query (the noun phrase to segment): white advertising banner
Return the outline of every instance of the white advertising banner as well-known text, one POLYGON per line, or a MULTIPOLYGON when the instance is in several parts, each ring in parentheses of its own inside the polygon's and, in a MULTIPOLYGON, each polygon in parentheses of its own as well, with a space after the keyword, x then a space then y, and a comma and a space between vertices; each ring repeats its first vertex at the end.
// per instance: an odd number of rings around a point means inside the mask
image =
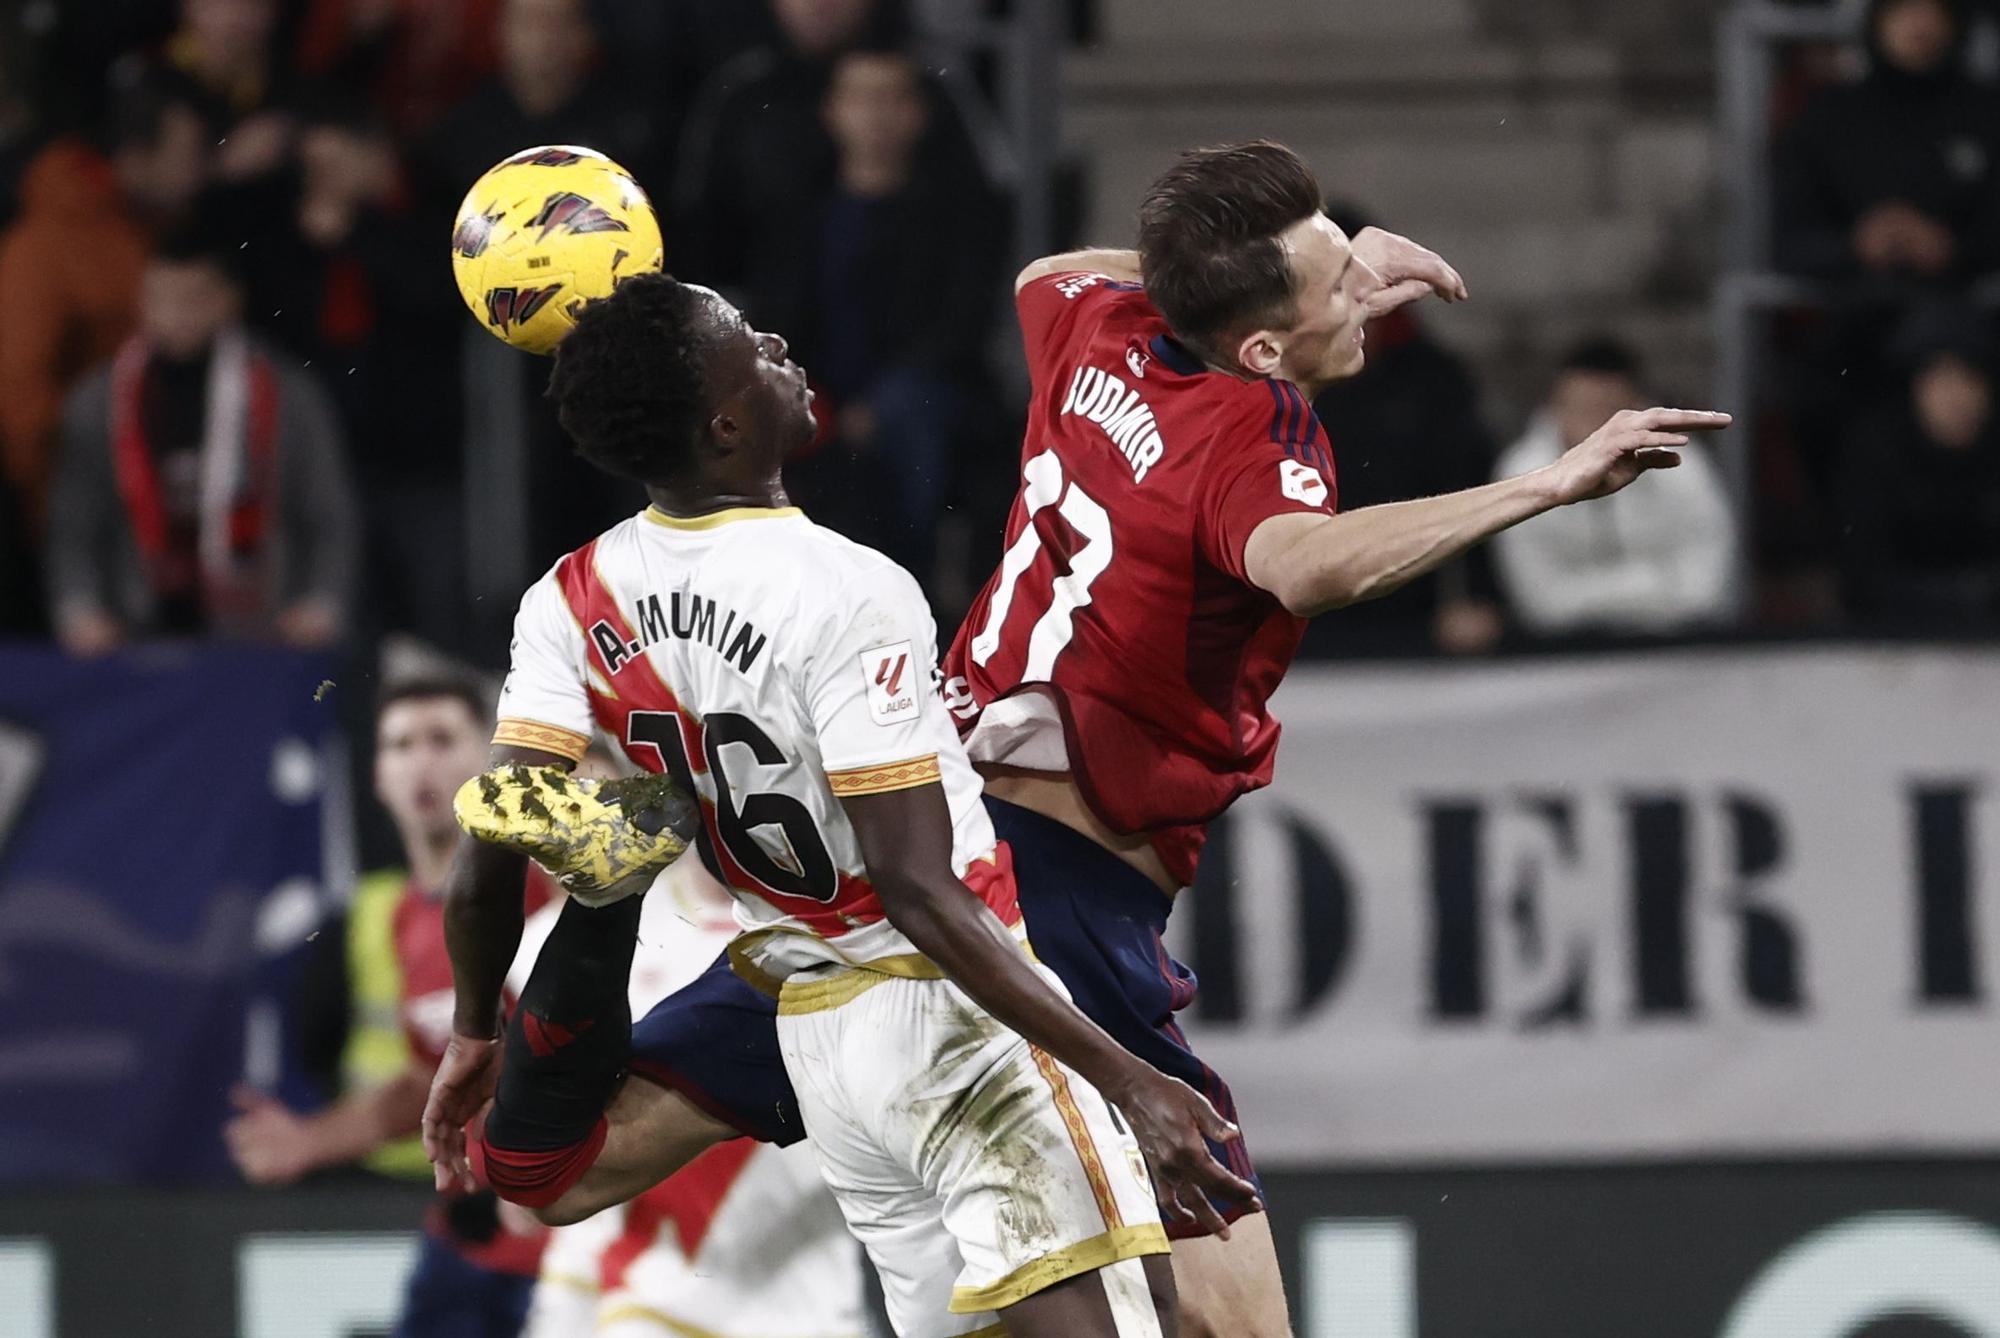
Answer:
POLYGON ((2000 1150, 2000 1017, 1992 997, 2000 967, 2000 652, 1816 647, 1294 672, 1275 705, 1285 727, 1274 786, 1241 802, 1215 832, 1199 883, 1176 911, 1170 944, 1202 977, 1202 998, 1184 1019, 1200 1053, 1234 1087, 1252 1153, 1265 1165, 2000 1150))

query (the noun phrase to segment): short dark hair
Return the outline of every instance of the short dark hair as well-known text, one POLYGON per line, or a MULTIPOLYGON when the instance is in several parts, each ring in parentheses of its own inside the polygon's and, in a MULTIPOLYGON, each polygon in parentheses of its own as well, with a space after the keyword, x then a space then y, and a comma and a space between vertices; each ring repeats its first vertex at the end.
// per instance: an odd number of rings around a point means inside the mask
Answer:
POLYGON ((476 723, 485 723, 491 711, 489 696, 481 686, 469 678, 441 673, 430 673, 397 679, 384 687, 378 695, 376 706, 377 721, 393 706, 412 701, 453 700, 465 706, 476 723))
POLYGON ((709 415, 708 361, 714 350, 713 331, 704 314, 705 295, 665 274, 639 274, 619 284, 610 297, 590 303, 558 346, 547 392, 582 458, 608 473, 641 482, 658 482, 677 476, 691 460, 696 436, 709 415))
POLYGON ((1229 337, 1267 325, 1287 325, 1296 318, 1297 278, 1277 238, 1286 229, 1320 212, 1322 193, 1314 174, 1294 152, 1282 145, 1262 140, 1243 144, 1197 149, 1186 154, 1153 183, 1139 213, 1139 251, 1146 292, 1179 338, 1210 358, 1220 356, 1229 337))
POLYGON ((1642 378, 1643 366, 1640 356, 1630 344, 1614 336, 1594 335, 1575 343, 1564 355, 1558 365, 1557 374, 1576 372, 1621 376, 1636 382, 1642 378))

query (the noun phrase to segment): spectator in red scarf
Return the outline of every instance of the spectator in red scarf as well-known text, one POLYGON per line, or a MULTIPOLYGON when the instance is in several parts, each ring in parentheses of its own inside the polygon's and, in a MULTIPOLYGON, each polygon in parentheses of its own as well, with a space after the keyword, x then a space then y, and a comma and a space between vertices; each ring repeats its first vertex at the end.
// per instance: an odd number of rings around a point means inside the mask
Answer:
POLYGON ((65 407, 47 556, 51 609, 58 637, 73 654, 101 654, 136 636, 225 635, 317 648, 332 643, 343 630, 357 525, 334 414, 317 384, 247 336, 240 322, 242 288, 228 257, 212 248, 213 226, 162 240, 142 280, 138 333, 71 395, 65 407))

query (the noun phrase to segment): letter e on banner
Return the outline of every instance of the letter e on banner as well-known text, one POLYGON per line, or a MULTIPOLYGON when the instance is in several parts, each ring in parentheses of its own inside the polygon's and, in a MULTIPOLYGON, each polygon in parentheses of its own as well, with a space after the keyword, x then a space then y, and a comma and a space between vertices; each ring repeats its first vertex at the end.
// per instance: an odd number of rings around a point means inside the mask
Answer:
POLYGON ((912 667, 913 654, 910 641, 902 641, 865 651, 860 657, 870 715, 876 725, 886 726, 897 724, 920 713, 920 697, 916 686, 923 676, 912 667))

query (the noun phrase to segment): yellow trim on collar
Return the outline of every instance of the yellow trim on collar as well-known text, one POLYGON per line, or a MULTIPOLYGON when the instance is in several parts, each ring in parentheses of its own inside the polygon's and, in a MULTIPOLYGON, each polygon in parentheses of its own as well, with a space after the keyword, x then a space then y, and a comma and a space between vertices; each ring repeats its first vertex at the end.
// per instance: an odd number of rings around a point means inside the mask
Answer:
POLYGON ((777 507, 733 507, 693 517, 678 517, 669 515, 655 506, 649 506, 642 514, 645 519, 664 528, 683 531, 698 531, 716 528, 735 521, 783 518, 802 515, 801 509, 795 506, 777 507))
POLYGON ((1120 1227, 1074 1245, 1045 1254, 983 1288, 954 1287, 949 1305, 950 1313, 963 1314, 1002 1310, 1063 1280, 1131 1258, 1169 1253, 1171 1248, 1162 1226, 1158 1222, 1120 1227))

